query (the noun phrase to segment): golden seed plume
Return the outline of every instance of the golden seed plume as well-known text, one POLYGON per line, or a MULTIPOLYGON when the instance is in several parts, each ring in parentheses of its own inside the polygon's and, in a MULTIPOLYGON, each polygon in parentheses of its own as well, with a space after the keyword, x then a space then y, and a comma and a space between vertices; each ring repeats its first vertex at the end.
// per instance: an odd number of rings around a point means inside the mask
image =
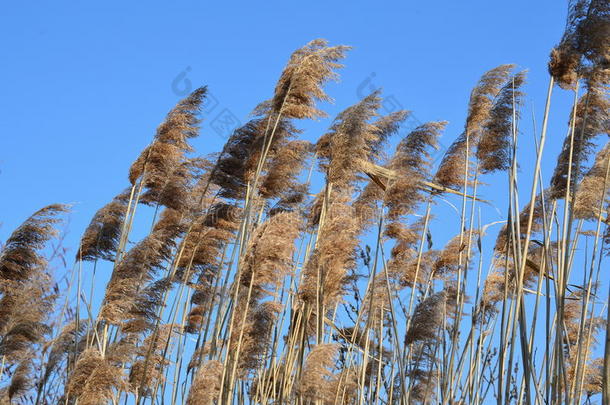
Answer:
POLYGON ((551 51, 550 60, 548 65, 549 71, 561 88, 573 89, 579 77, 586 77, 599 68, 607 69, 608 57, 608 50, 610 46, 610 7, 606 0, 570 0, 569 5, 566 27, 559 44, 551 51))
POLYGON ((437 148, 437 139, 448 122, 444 121, 440 122, 430 122, 419 126, 400 142, 396 149, 395 155, 391 158, 388 167, 398 175, 387 184, 384 199, 384 203, 388 210, 387 216, 391 221, 411 213, 423 198, 420 188, 420 181, 429 179, 429 169, 431 156, 429 150, 437 148))
MULTIPOLYGON (((535 199, 534 206, 531 231, 533 235, 543 229, 544 214, 549 212, 548 201, 548 190, 544 190, 543 192, 538 194, 535 199)), ((497 237, 494 249, 495 254, 503 256, 509 255, 512 248, 512 226, 507 223, 501 229, 497 237)), ((523 240, 526 235, 529 218, 529 214, 531 202, 523 208, 519 214, 518 222, 519 230, 519 235, 515 238, 523 240)))
POLYGON ((565 330, 563 347, 565 352, 566 366, 566 375, 568 384, 581 384, 577 379, 579 367, 587 385, 583 388, 587 391, 599 392, 600 385, 598 383, 602 375, 599 365, 592 361, 591 358, 597 344, 597 335, 605 326, 605 319, 593 316, 592 315, 589 308, 584 308, 584 297, 582 293, 578 292, 570 295, 564 307, 564 320, 565 330), (587 311, 584 315, 584 325, 581 325, 583 318, 583 310, 587 311), (579 358, 579 350, 581 354, 579 358))
POLYGON ((289 118, 283 116, 278 119, 276 125, 271 118, 268 116, 253 120, 257 125, 255 133, 255 137, 249 150, 247 159, 244 164, 244 179, 247 183, 253 181, 257 173, 257 169, 262 173, 268 173, 271 169, 269 166, 271 160, 275 158, 300 131, 294 126, 289 118), (263 156, 265 156, 265 161, 261 161, 263 156))
POLYGON ((384 197, 384 190, 373 181, 369 181, 355 199, 352 205, 354 209, 356 217, 358 218, 361 224, 360 228, 364 230, 377 223, 379 219, 379 206, 384 197))
POLYGON ((370 145, 377 140, 376 128, 369 122, 376 114, 381 105, 380 91, 375 91, 356 104, 339 113, 330 128, 329 132, 320 138, 316 146, 316 152, 321 161, 321 167, 327 174, 328 181, 340 187, 351 185, 355 182, 360 164, 359 160, 365 161, 369 160, 372 153, 370 145))
MULTIPOLYGON (((440 361, 437 357, 436 352, 436 345, 428 342, 419 341, 413 343, 412 356, 413 357, 408 374, 412 381, 409 387, 409 400, 415 403, 434 403, 436 395, 437 387, 439 380, 438 373, 434 372, 440 361)), ((399 386, 397 390, 404 390, 404 387, 399 386)))
POLYGON ((18 365, 13 374, 7 391, 9 400, 19 397, 27 393, 27 392, 32 386, 34 378, 32 374, 32 360, 33 354, 31 354, 18 365))
POLYGON ((264 292, 271 294, 282 285, 284 279, 290 272, 292 268, 292 258, 295 247, 294 242, 301 230, 301 218, 297 213, 286 212, 275 215, 257 227, 247 249, 243 262, 243 268, 241 274, 242 285, 249 286, 252 282, 256 294, 264 292))
POLYGON ((447 304, 447 295, 445 290, 431 295, 419 303, 416 307, 411 320, 411 324, 405 335, 405 344, 411 344, 418 341, 426 341, 439 339, 441 329, 445 315, 445 307, 447 304))
POLYGON ((103 359, 101 353, 96 349, 91 348, 86 350, 79 356, 74 369, 69 377, 68 382, 65 388, 66 390, 66 397, 78 398, 83 392, 86 383, 91 376, 96 367, 103 359))
POLYGON ((200 112, 207 93, 207 87, 203 86, 196 89, 184 99, 179 102, 168 114, 165 121, 157 128, 156 140, 160 142, 176 144, 180 149, 191 152, 191 148, 187 139, 199 136, 199 126, 200 121, 197 116, 200 112))
POLYGON ((470 155, 474 153, 477 144, 482 134, 483 126, 489 119, 494 100, 506 82, 514 65, 500 65, 484 74, 471 93, 468 109, 468 113, 464 131, 449 148, 443 158, 436 173, 434 182, 442 186, 456 189, 460 189, 464 186, 466 167, 470 173, 470 155))
POLYGON ((137 301, 139 291, 159 272, 164 270, 164 265, 171 263, 172 255, 176 248, 176 240, 182 233, 184 229, 180 221, 180 214, 167 208, 161 215, 160 219, 155 225, 152 232, 129 250, 115 267, 110 280, 107 286, 104 301, 100 313, 102 319, 114 324, 130 319, 130 310, 137 301))
POLYGON ((170 352, 175 335, 179 328, 174 324, 161 324, 146 337, 140 346, 135 349, 135 353, 136 357, 131 366, 128 378, 129 388, 132 392, 138 393, 138 396, 143 396, 148 397, 152 395, 155 387, 165 379, 164 374, 165 367, 169 366, 170 362, 165 356, 164 352, 166 349, 170 352))
POLYGON ((319 287, 325 307, 330 308, 339 301, 344 292, 346 278, 349 270, 355 266, 355 251, 359 242, 358 238, 360 222, 354 214, 354 209, 348 203, 351 198, 351 192, 345 191, 331 193, 330 200, 327 204, 326 218, 320 230, 316 248, 306 264, 303 273, 303 279, 300 289, 301 300, 315 304, 319 287))
POLYGON ((197 209, 199 201, 202 197, 196 184, 198 179, 206 180, 205 171, 209 169, 211 164, 207 159, 197 158, 185 158, 174 167, 169 170, 166 178, 161 178, 155 185, 151 179, 148 187, 140 197, 140 202, 144 204, 156 206, 158 204, 174 210, 183 212, 189 209, 197 209))
POLYGON ((488 120, 494 101, 509 77, 511 70, 516 66, 512 64, 505 64, 492 69, 485 73, 481 78, 471 93, 468 109, 468 113, 466 121, 465 129, 469 136, 474 145, 481 135, 482 125, 488 120))
MULTIPOLYGON (((53 285, 47 267, 47 260, 40 251, 57 232, 54 227, 60 220, 56 215, 68 211, 66 206, 56 204, 48 206, 38 211, 31 216, 11 234, 3 248, 0 257, 0 355, 3 359, 3 368, 18 364, 22 365, 21 376, 25 376, 30 367, 26 365, 32 358, 32 353, 51 331, 48 323, 58 291, 53 285)), ((24 387, 19 382, 21 377, 15 379, 16 386, 24 387)))
POLYGON ((576 194, 574 204, 574 218, 593 220, 597 219, 599 215, 604 213, 607 205, 607 191, 610 186, 610 173, 607 171, 610 163, 610 143, 606 143, 596 156, 594 166, 585 174, 576 194))
POLYGON ((99 259, 113 261, 117 251, 123 223, 127 210, 129 199, 129 192, 125 191, 103 207, 97 211, 83 235, 81 239, 79 250, 76 258, 77 260, 92 261, 99 259))
POLYGON ((301 231, 301 217, 295 212, 284 212, 274 215, 255 229, 242 262, 241 281, 242 287, 235 312, 233 332, 231 345, 236 347, 241 342, 239 365, 241 371, 254 370, 259 366, 269 344, 269 337, 277 317, 283 308, 282 302, 274 301, 261 301, 267 296, 274 297, 283 284, 287 275, 291 273, 295 240, 301 231))
POLYGON ((7 240, 0 254, 0 280, 22 282, 27 281, 36 271, 45 266, 46 262, 44 258, 37 251, 42 249, 49 240, 56 235, 56 231, 53 226, 60 221, 56 216, 67 211, 68 207, 64 205, 54 204, 43 208, 37 211, 15 230, 7 240))
MULTIPOLYGON (((241 208, 222 202, 217 202, 205 213, 194 219, 190 231, 179 245, 179 251, 182 252, 177 261, 178 267, 185 275, 190 272, 197 280, 193 286, 195 291, 192 297, 192 303, 197 305, 205 302, 209 299, 214 299, 210 295, 213 283, 219 273, 221 267, 220 258, 223 248, 234 236, 234 232, 238 229, 241 216, 241 208)), ((189 282, 184 280, 180 277, 180 281, 189 282)))
POLYGON ((49 354, 44 368, 43 383, 47 381, 50 376, 59 368, 64 359, 70 360, 79 356, 84 349, 83 333, 87 326, 87 319, 81 319, 78 321, 74 320, 64 326, 57 336, 53 339, 45 343, 45 348, 50 348, 49 354))
POLYGON ((306 162, 311 156, 313 149, 313 145, 307 141, 295 140, 288 143, 277 151, 270 161, 268 170, 261 182, 260 188, 261 194, 264 198, 272 198, 292 192, 299 191, 299 185, 296 178, 302 170, 306 162))
POLYGON ((475 247, 479 235, 477 231, 473 231, 471 236, 468 232, 463 235, 456 235, 449 241, 442 251, 440 251, 434 263, 433 268, 434 276, 440 278, 445 278, 456 274, 459 269, 459 257, 462 256, 462 268, 466 267, 472 259, 472 251, 475 247), (468 238, 472 238, 469 244, 468 238))
POLYGON ((608 117, 608 112, 610 108, 610 102, 607 96, 607 88, 600 84, 589 81, 587 85, 587 91, 577 102, 575 115, 570 114, 569 126, 570 130, 564 141, 563 147, 558 157, 551 181, 550 197, 554 199, 564 198, 567 190, 568 172, 570 172, 571 192, 574 192, 575 186, 581 181, 588 158, 594 149, 594 140, 601 134, 610 135, 610 121, 608 117), (574 128, 572 137, 572 128, 574 128))
POLYGON ((330 378, 332 375, 331 367, 335 364, 335 358, 339 349, 336 344, 320 344, 313 347, 309 353, 305 361, 305 365, 298 386, 298 393, 303 397, 311 401, 333 401, 335 397, 332 391, 333 385, 330 378))
POLYGON ((206 362, 198 369, 189 391, 188 397, 186 401, 186 405, 208 405, 213 404, 215 400, 217 400, 220 393, 220 388, 222 375, 223 365, 221 362, 215 360, 211 360, 206 362))
POLYGON ((411 286, 428 282, 435 253, 434 251, 430 251, 424 252, 421 259, 418 258, 418 253, 421 236, 424 226, 424 220, 421 219, 407 226, 402 221, 393 221, 388 223, 384 231, 384 235, 397 241, 391 251, 391 257, 388 263, 388 272, 391 278, 397 280, 401 286, 411 286))
POLYGON ((158 203, 178 210, 184 206, 187 193, 185 189, 192 180, 193 173, 201 166, 198 160, 190 160, 184 155, 193 150, 188 143, 188 139, 198 136, 199 128, 199 121, 198 117, 207 89, 203 87, 197 89, 186 98, 180 101, 168 114, 165 121, 158 128, 152 144, 145 148, 129 169, 129 180, 133 186, 140 179, 144 192, 142 199, 143 203, 153 204, 158 203))
POLYGON ((522 101, 523 94, 519 89, 525 82, 526 72, 519 72, 511 77, 503 87, 498 95, 490 112, 489 120, 485 123, 483 132, 480 140, 477 146, 476 154, 479 161, 479 168, 482 173, 488 173, 503 170, 507 170, 510 166, 510 148, 513 126, 517 126, 517 122, 513 122, 513 114, 517 120, 519 117, 519 107, 522 101))
POLYGON ((78 404, 95 405, 103 403, 112 399, 116 389, 125 389, 127 388, 121 368, 111 364, 97 349, 88 349, 81 354, 72 373, 69 377, 66 387, 66 397, 78 400, 78 404))
POLYGON ((232 341, 230 343, 231 351, 236 352, 239 341, 239 335, 241 335, 241 349, 239 353, 238 366, 242 375, 244 375, 249 371, 255 371, 261 365, 268 348, 271 344, 270 338, 275 323, 283 308, 283 304, 277 301, 251 302, 248 306, 248 311, 245 312, 246 303, 245 296, 238 298, 237 310, 237 314, 234 319, 234 332, 232 341), (242 323, 245 315, 245 323, 242 330, 242 323))
POLYGON ((249 121, 245 124, 234 131, 227 141, 210 175, 211 182, 220 187, 219 196, 221 197, 241 199, 245 197, 247 172, 251 170, 247 165, 251 158, 251 154, 255 147, 253 146, 258 137, 264 132, 263 121, 259 118, 249 121))
POLYGON ((338 114, 328 132, 319 139, 316 145, 316 153, 320 160, 320 166, 327 174, 328 181, 341 188, 351 186, 357 181, 359 172, 365 163, 374 160, 378 157, 380 148, 387 139, 398 131, 401 122, 405 120, 408 113, 404 111, 400 111, 381 118, 374 122, 370 122, 373 118, 378 116, 377 110, 381 107, 380 91, 378 89, 357 103, 338 114))
POLYGON ((306 118, 314 118, 324 116, 323 112, 316 108, 315 100, 326 101, 331 100, 322 87, 328 80, 336 80, 338 76, 335 70, 343 66, 337 62, 345 57, 345 53, 351 48, 344 46, 328 46, 326 40, 316 39, 297 50, 292 54, 277 83, 273 97, 270 103, 271 110, 276 114, 281 113, 286 117, 299 119, 306 118))
MULTIPOLYGON (((505 298, 514 298, 516 293, 517 273, 519 266, 512 257, 504 253, 500 252, 498 256, 494 259, 493 264, 494 269, 487 276, 485 280, 482 296, 477 309, 477 321, 488 321, 497 311, 496 304, 503 301, 505 298)), ((523 277, 523 285, 526 287, 534 287, 538 279, 543 273, 549 280, 553 280, 553 268, 548 259, 557 256, 557 243, 552 243, 547 251, 545 246, 534 242, 529 245, 523 277)))

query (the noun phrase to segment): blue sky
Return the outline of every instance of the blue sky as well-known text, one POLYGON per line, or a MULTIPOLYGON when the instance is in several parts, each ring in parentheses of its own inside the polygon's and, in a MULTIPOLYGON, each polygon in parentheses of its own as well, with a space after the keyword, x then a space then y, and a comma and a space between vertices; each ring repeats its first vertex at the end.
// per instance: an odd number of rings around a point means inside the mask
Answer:
MULTIPOLYGON (((376 4, 356 1, 348 3, 314 1, 303 3, 279 2, 146 2, 146 6, 121 2, 51 2, 5 3, 0 18, 0 35, 3 53, 0 110, 0 186, 5 197, 0 200, 0 238, 4 240, 10 231, 37 208, 53 202, 75 203, 68 241, 78 237, 96 209, 127 185, 127 169, 184 89, 207 84, 218 105, 206 117, 201 136, 194 144, 200 154, 219 150, 224 140, 209 124, 225 108, 243 122, 255 104, 271 96, 275 82, 291 51, 320 36, 335 44, 353 45, 341 74, 341 83, 327 86, 336 104, 322 106, 332 115, 357 100, 362 83, 368 78, 421 121, 450 120, 442 142, 447 145, 462 129, 469 91, 483 72, 499 64, 512 62, 529 69, 528 97, 541 115, 547 81, 546 62, 550 48, 558 41, 563 30, 567 5, 551 0, 532 2, 521 0, 509 2, 388 2, 376 4), (189 82, 172 83, 184 71, 189 82)), ((316 139, 329 123, 324 121, 316 124, 303 123, 308 139, 316 139)), ((564 125, 567 115, 562 114, 558 120, 564 125)))

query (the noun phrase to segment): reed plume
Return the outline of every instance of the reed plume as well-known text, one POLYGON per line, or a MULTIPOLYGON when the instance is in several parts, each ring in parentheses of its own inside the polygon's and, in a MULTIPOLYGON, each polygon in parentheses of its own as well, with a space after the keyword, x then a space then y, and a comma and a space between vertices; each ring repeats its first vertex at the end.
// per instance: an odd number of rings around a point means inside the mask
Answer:
POLYGON ((300 216, 296 213, 285 212, 273 216, 267 221, 257 227, 247 249, 243 262, 243 268, 241 274, 241 283, 248 288, 252 284, 255 298, 264 294, 273 295, 282 284, 285 278, 290 272, 292 268, 292 256, 295 248, 294 243, 301 230, 301 223, 300 216))
POLYGON ((387 215, 390 220, 395 220, 405 215, 410 214, 423 199, 420 182, 429 178, 430 174, 429 170, 431 157, 430 150, 437 148, 437 139, 447 123, 445 120, 440 122, 430 122, 419 126, 403 139, 396 148, 396 152, 388 164, 389 168, 396 172, 396 177, 388 183, 384 196, 384 204, 387 208, 387 215))
POLYGON ((602 212, 606 209, 607 201, 606 194, 608 187, 608 169, 610 162, 610 145, 607 143, 599 152, 595 158, 595 162, 591 169, 585 174, 576 194, 574 204, 574 214, 576 218, 592 220, 597 219, 602 212))
POLYGON ((171 262, 172 253, 176 247, 176 239, 185 231, 180 222, 180 215, 173 210, 167 209, 167 214, 162 214, 161 219, 154 227, 153 231, 128 251, 115 267, 105 293, 104 303, 100 312, 101 319, 113 324, 117 324, 129 319, 129 311, 136 301, 139 290, 159 272, 164 269, 164 264, 171 262))
POLYGON ((157 187, 149 187, 145 192, 141 194, 139 201, 144 204, 153 205, 160 205, 176 211, 184 212, 188 210, 197 210, 201 204, 201 200, 208 197, 197 192, 203 193, 206 190, 201 190, 201 185, 196 183, 207 182, 206 172, 210 169, 211 164, 207 159, 197 158, 185 158, 173 168, 164 182, 157 187))
POLYGON ((517 127, 517 122, 512 121, 519 119, 519 107, 522 102, 523 92, 520 91, 520 87, 525 83, 526 72, 519 72, 511 77, 502 88, 497 96, 493 106, 489 114, 489 119, 484 125, 484 129, 477 147, 476 155, 479 162, 479 169, 483 173, 506 170, 510 167, 511 158, 510 149, 513 127, 517 127))
POLYGON ((301 222, 300 217, 297 213, 285 212, 273 216, 255 229, 242 262, 241 281, 242 286, 235 311, 232 346, 241 345, 239 368, 244 371, 255 370, 258 366, 268 346, 268 339, 275 321, 284 306, 279 301, 261 301, 268 297, 274 298, 292 269, 292 258, 294 250, 294 243, 301 230, 301 222))
POLYGON ((424 252, 421 257, 418 257, 419 246, 424 226, 424 220, 418 220, 408 226, 399 221, 395 221, 388 223, 384 231, 386 236, 395 240, 396 242, 391 251, 391 257, 388 263, 388 271, 391 278, 397 280, 401 286, 412 286, 427 282, 432 270, 432 265, 436 252, 432 251, 424 252))
POLYGON ((77 399, 84 390, 85 384, 92 374, 98 364, 103 361, 103 357, 100 352, 96 349, 91 348, 86 350, 79 356, 74 369, 69 378, 68 383, 66 386, 66 399, 68 399, 72 396, 77 399))
POLYGON ((50 348, 49 354, 46 360, 43 377, 39 384, 44 385, 52 374, 59 368, 64 361, 66 361, 66 369, 69 369, 69 363, 73 363, 80 354, 85 348, 85 343, 83 339, 87 323, 87 319, 82 319, 78 321, 75 320, 65 325, 59 333, 59 334, 45 344, 46 347, 50 348))
POLYGON ((237 367, 244 378, 248 372, 255 371, 261 364, 268 348, 271 343, 270 339, 273 327, 283 307, 282 303, 275 301, 253 302, 246 306, 245 296, 238 298, 237 310, 237 314, 234 319, 234 330, 233 339, 230 345, 233 353, 239 354, 237 361, 237 367), (240 347, 240 352, 236 351, 238 344, 240 347), (241 336, 241 344, 240 341, 239 336, 241 336))
POLYGON ((52 278, 48 273, 47 260, 41 251, 52 237, 58 234, 54 227, 60 220, 56 216, 67 211, 67 206, 55 204, 43 208, 32 215, 10 235, 0 254, 0 355, 2 359, 2 368, 1 377, 6 367, 16 366, 12 380, 7 389, 9 400, 16 395, 24 393, 35 385, 31 373, 36 356, 35 354, 46 337, 52 331, 48 323, 58 293, 52 289, 52 278))
POLYGON ((479 237, 479 233, 475 230, 469 235, 464 236, 459 234, 453 237, 437 255, 433 265, 433 272, 435 277, 442 278, 453 277, 458 271, 461 263, 462 268, 469 266, 469 262, 472 260, 472 251, 475 247, 474 243, 469 242, 468 239, 470 238, 474 239, 479 237), (460 261, 460 255, 464 259, 460 261))
POLYGON ((297 178, 312 153, 313 145, 306 141, 295 140, 288 143, 284 146, 271 158, 268 171, 262 179, 260 188, 261 194, 264 198, 272 198, 293 193, 305 192, 299 183, 297 178))
POLYGON ((555 199, 565 198, 569 179, 573 193, 574 186, 581 181, 587 159, 594 149, 594 141, 601 134, 610 134, 610 121, 608 117, 610 102, 603 84, 587 81, 587 91, 577 102, 575 113, 570 116, 569 125, 571 130, 566 137, 551 179, 551 185, 550 196, 555 199))
POLYGON ((610 20, 608 3, 602 0, 571 0, 569 4, 568 13, 565 30, 560 42, 551 52, 548 68, 550 73, 561 87, 565 89, 570 89, 574 87, 579 77, 586 76, 591 65, 605 65, 607 69, 610 32, 610 20))
POLYGON ((204 363, 198 370, 191 386, 188 397, 186 401, 186 405, 207 405, 211 404, 218 399, 220 392, 220 386, 222 375, 222 362, 211 360, 204 363))
POLYGON ((593 316, 587 306, 588 302, 580 291, 577 293, 571 294, 565 304, 563 313, 565 329, 563 348, 565 352, 566 366, 566 374, 568 386, 576 389, 576 393, 581 394, 579 386, 586 382, 588 386, 583 387, 585 391, 600 392, 600 386, 596 386, 596 381, 602 381, 602 368, 591 359, 593 351, 597 343, 597 335, 605 324, 605 319, 593 316))
POLYGON ((203 320, 202 314, 204 306, 208 305, 210 301, 214 302, 216 298, 213 285, 220 275, 222 249, 234 238, 234 233, 239 226, 239 219, 241 215, 241 209, 236 206, 222 202, 217 202, 209 208, 207 212, 194 219, 190 231, 181 242, 179 246, 179 255, 176 263, 179 268, 179 273, 183 273, 179 280, 190 282, 190 280, 182 280, 189 273, 195 281, 190 284, 194 291, 191 300, 193 307, 189 316, 189 323, 186 328, 187 332, 195 333, 199 329, 195 329, 203 320))
POLYGON ((38 253, 38 250, 42 249, 49 240, 57 234, 54 227, 60 220, 56 216, 67 211, 68 207, 64 205, 54 204, 45 207, 37 211, 15 230, 7 240, 0 254, 0 280, 4 281, 24 282, 30 279, 32 275, 45 266, 46 262, 43 256, 38 253))
POLYGON ((127 211, 129 199, 129 191, 124 191, 103 207, 97 211, 83 235, 81 239, 80 246, 77 255, 77 260, 90 261, 94 261, 98 259, 113 261, 117 252, 121 234, 122 227, 127 211))
POLYGON ((52 311, 56 296, 51 291, 49 279, 47 275, 41 275, 26 283, 2 283, 8 290, 3 294, 2 303, 2 314, 0 334, 0 354, 8 363, 17 363, 28 357, 30 352, 35 345, 44 341, 45 336, 52 332, 47 322, 49 315, 52 311))
POLYGON ((148 284, 140 289, 131 299, 131 305, 127 308, 122 325, 122 331, 126 333, 141 333, 155 328, 157 322, 161 320, 158 315, 158 311, 164 304, 164 299, 167 293, 173 286, 173 280, 169 277, 165 277, 148 284))
POLYGON ((200 272, 205 272, 206 269, 217 266, 217 262, 223 245, 232 239, 238 227, 238 223, 241 213, 241 209, 234 205, 223 202, 217 202, 201 215, 195 218, 191 226, 191 230, 181 242, 180 249, 182 252, 177 263, 180 268, 187 268, 190 266, 200 272))
POLYGON ((320 344, 313 347, 309 353, 305 361, 305 365, 298 386, 298 394, 311 401, 320 401, 332 403, 336 397, 332 391, 333 385, 331 381, 332 372, 331 367, 334 366, 338 348, 333 344, 320 344))
POLYGON ((189 96, 179 102, 168 114, 165 121, 159 126, 152 144, 145 148, 129 169, 129 180, 133 186, 140 179, 144 192, 145 198, 143 202, 149 203, 170 204, 174 201, 165 191, 168 181, 172 176, 187 175, 184 165, 185 153, 192 151, 191 147, 188 143, 188 139, 198 136, 199 113, 207 91, 207 87, 201 87, 192 92, 189 96))
POLYGON ((471 93, 464 132, 450 146, 443 157, 435 176, 435 182, 446 187, 460 189, 464 186, 466 170, 471 171, 469 160, 482 135, 485 123, 489 120, 494 100, 506 82, 514 65, 502 65, 490 70, 483 75, 471 93))
POLYGON ((300 119, 321 117, 325 115, 322 111, 316 108, 316 100, 325 101, 331 101, 330 97, 325 93, 322 86, 328 81, 338 79, 335 70, 343 66, 338 62, 344 58, 346 52, 351 48, 346 46, 328 46, 326 40, 317 39, 310 42, 303 47, 293 52, 276 85, 273 97, 270 103, 270 109, 276 114, 282 114, 287 117, 300 119))
POLYGON ((325 198, 325 190, 323 190, 314 195, 313 201, 308 205, 306 213, 307 221, 307 225, 308 229, 315 229, 315 227, 319 225, 322 214, 324 208, 325 198))
POLYGON ((413 344, 413 360, 408 373, 411 381, 408 387, 397 387, 401 391, 408 390, 408 397, 410 401, 423 404, 430 403, 435 400, 439 381, 438 372, 437 368, 440 361, 437 357, 436 353, 438 350, 437 345, 433 342, 419 341, 413 344))
POLYGON ((573 1, 569 2, 568 14, 564 33, 559 44, 551 50, 549 65, 548 64, 549 72, 555 79, 560 86, 564 88, 572 88, 576 82, 582 56, 578 48, 580 24, 586 17, 589 1, 584 1, 573 1))
POLYGON ((406 110, 399 110, 380 117, 372 124, 375 126, 376 137, 369 142, 369 147, 373 153, 370 157, 374 162, 376 158, 383 157, 383 149, 390 138, 398 133, 402 124, 410 116, 410 112, 406 110))
POLYGON ((368 161, 372 153, 370 145, 377 140, 375 128, 369 121, 376 116, 381 104, 380 91, 375 91, 356 104, 339 113, 330 127, 330 131, 319 139, 316 145, 316 152, 321 161, 321 169, 327 173, 328 181, 339 187, 346 187, 352 185, 355 181, 362 161, 368 161))
POLYGON ((237 128, 229 138, 220 154, 214 167, 210 174, 211 182, 220 187, 219 194, 220 197, 240 199, 245 198, 247 172, 249 169, 247 164, 250 160, 250 155, 254 149, 253 145, 257 137, 264 129, 262 120, 258 118, 249 121, 241 127, 237 128))
POLYGON ((177 325, 171 324, 161 324, 153 332, 146 337, 140 346, 135 348, 135 358, 132 362, 128 378, 129 385, 129 389, 133 392, 137 393, 139 397, 151 396, 155 387, 164 380, 164 370, 170 364, 169 360, 165 358, 164 352, 170 347, 175 337, 174 335, 178 329, 177 325))
POLYGON ((341 67, 338 61, 344 58, 345 54, 349 47, 342 46, 328 47, 326 40, 318 39, 293 52, 276 85, 272 99, 262 103, 255 109, 254 114, 263 117, 257 120, 257 133, 253 141, 252 148, 245 166, 246 180, 258 186, 259 175, 266 170, 268 158, 276 155, 285 145, 287 140, 293 137, 297 130, 292 124, 291 119, 315 118, 326 115, 316 107, 316 101, 331 101, 330 97, 324 92, 323 86, 327 81, 338 78, 335 70, 341 67))
POLYGON ((603 358, 596 358, 588 362, 587 366, 587 371, 584 375, 584 379, 583 383, 582 390, 588 401, 594 395, 602 393, 603 389, 603 358))
POLYGON ((95 405, 111 400, 113 398, 114 390, 127 388, 120 368, 114 365, 96 349, 90 348, 83 352, 76 363, 75 368, 68 380, 65 396, 67 403, 75 403, 76 401, 80 404, 95 405))
POLYGON ((365 230, 376 223, 379 218, 379 207, 384 197, 384 190, 377 184, 373 181, 368 181, 360 192, 352 204, 357 218, 359 218, 361 225, 360 224, 361 229, 365 230))
MULTIPOLYGON (((485 281, 481 301, 479 306, 480 316, 487 316, 496 313, 495 304, 504 301, 505 298, 514 298, 517 291, 517 284, 519 265, 511 252, 510 256, 502 255, 498 256, 493 262, 493 266, 494 270, 488 275, 485 281)), ((548 248, 537 243, 531 243, 528 247, 528 251, 525 259, 525 265, 522 280, 523 286, 530 287, 535 287, 535 282, 539 277, 544 276, 553 281, 553 266, 549 259, 556 257, 558 251, 558 247, 556 243, 551 244, 548 248)))
POLYGON ((410 322, 410 326, 405 335, 405 344, 411 344, 418 341, 430 341, 438 339, 445 315, 445 307, 447 304, 447 293, 442 291, 429 296, 419 303, 416 307, 410 322))
POLYGON ((27 359, 21 362, 15 370, 13 374, 9 385, 7 390, 7 394, 10 404, 13 398, 17 398, 24 395, 31 387, 33 378, 32 373, 32 361, 33 353, 27 359))
POLYGON ((327 207, 326 218, 320 229, 316 248, 303 270, 303 279, 300 289, 300 296, 303 301, 314 304, 319 293, 326 308, 332 308, 344 293, 345 282, 348 271, 355 266, 355 250, 358 245, 359 221, 355 216, 352 207, 346 203, 350 200, 350 192, 338 192, 332 195, 327 207))
POLYGON ((403 110, 378 119, 374 122, 369 121, 378 116, 377 112, 381 106, 380 90, 377 90, 357 103, 338 114, 330 128, 330 131, 321 137, 316 144, 316 152, 321 161, 321 167, 327 174, 327 181, 341 188, 353 186, 358 178, 358 174, 365 163, 376 159, 379 153, 380 146, 393 134, 397 132, 401 122, 405 120, 408 113, 403 110))
MULTIPOLYGON (((518 225, 512 226, 507 223, 501 229, 497 236, 494 251, 497 254, 503 256, 509 255, 512 244, 513 231, 520 233, 514 237, 520 240, 525 240, 530 209, 532 202, 529 202, 520 212, 518 218, 518 225)), ((532 234, 539 232, 543 229, 544 214, 549 212, 548 200, 545 198, 548 194, 548 190, 544 190, 535 197, 531 231, 532 234)))
POLYGON ((254 140, 248 153, 248 157, 244 165, 244 178, 246 182, 252 182, 258 176, 265 173, 269 174, 271 169, 269 166, 271 160, 277 160, 278 154, 282 152, 300 132, 293 124, 291 120, 285 116, 278 116, 274 121, 271 110, 259 108, 264 115, 259 118, 252 121, 257 123, 254 140), (270 125, 274 126, 270 130, 270 125))

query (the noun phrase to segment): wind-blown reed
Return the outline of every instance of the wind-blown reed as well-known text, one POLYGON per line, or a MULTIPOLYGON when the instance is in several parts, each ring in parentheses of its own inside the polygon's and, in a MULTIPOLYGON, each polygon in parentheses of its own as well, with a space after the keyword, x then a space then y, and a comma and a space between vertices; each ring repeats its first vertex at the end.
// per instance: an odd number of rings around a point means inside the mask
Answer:
POLYGON ((207 88, 200 87, 172 108, 128 171, 128 187, 95 213, 77 248, 72 270, 51 271, 63 256, 57 247, 58 227, 67 207, 53 204, 35 213, 9 236, 0 254, 0 404, 24 403, 45 404, 287 404, 551 404, 610 403, 610 327, 605 269, 609 238, 610 151, 604 134, 608 135, 608 6, 602 0, 571 1, 566 31, 551 53, 549 93, 540 133, 521 124, 527 74, 506 63, 483 73, 466 102, 466 122, 437 165, 439 138, 452 135, 447 121, 430 121, 406 130, 410 112, 403 110, 384 114, 384 97, 378 89, 341 111, 314 143, 301 139, 301 120, 325 118, 322 102, 331 101, 324 84, 336 79, 349 47, 331 45, 318 38, 295 51, 290 57, 268 99, 256 106, 248 122, 233 131, 220 152, 199 158, 194 152, 207 88), (541 169, 554 84, 573 94, 574 103, 555 170, 541 169), (530 177, 520 175, 519 153, 534 144, 536 164, 530 177), (488 181, 503 192, 487 202, 488 181), (482 221, 501 212, 491 205, 506 208, 506 215, 488 224, 482 221), (530 189, 521 177, 534 180, 530 189))

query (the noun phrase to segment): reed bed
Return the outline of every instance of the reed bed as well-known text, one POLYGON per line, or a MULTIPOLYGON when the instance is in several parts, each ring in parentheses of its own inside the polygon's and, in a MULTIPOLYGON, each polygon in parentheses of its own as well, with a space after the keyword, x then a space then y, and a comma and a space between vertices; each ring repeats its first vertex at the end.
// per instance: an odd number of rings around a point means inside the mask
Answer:
POLYGON ((315 144, 299 138, 299 122, 326 116, 318 102, 330 100, 324 84, 336 78, 350 47, 332 46, 318 38, 292 53, 269 100, 255 107, 252 118, 233 133, 219 153, 198 158, 191 141, 199 135, 200 113, 208 89, 197 89, 170 111, 151 142, 130 167, 127 187, 97 212, 83 234, 73 264, 62 283, 50 263, 57 259, 57 229, 70 207, 56 204, 40 209, 15 230, 3 246, 0 261, 0 403, 69 404, 363 404, 551 404, 610 403, 610 327, 606 259, 610 237, 608 192, 610 175, 608 96, 609 9, 607 1, 571 1, 565 33, 550 55, 548 93, 540 131, 528 135, 537 145, 530 185, 519 179, 518 151, 525 72, 504 64, 484 73, 471 91, 464 128, 436 165, 432 159, 447 122, 425 122, 394 142, 410 113, 406 110, 382 115, 382 93, 377 90, 341 112, 315 144), (544 153, 553 92, 569 92, 574 99, 562 148, 548 182, 541 171, 549 160, 544 153), (491 204, 482 198, 487 174, 504 180, 504 221, 482 224, 479 213, 491 204), (454 236, 439 250, 432 243, 431 222, 450 199, 456 214, 441 217, 454 236))

